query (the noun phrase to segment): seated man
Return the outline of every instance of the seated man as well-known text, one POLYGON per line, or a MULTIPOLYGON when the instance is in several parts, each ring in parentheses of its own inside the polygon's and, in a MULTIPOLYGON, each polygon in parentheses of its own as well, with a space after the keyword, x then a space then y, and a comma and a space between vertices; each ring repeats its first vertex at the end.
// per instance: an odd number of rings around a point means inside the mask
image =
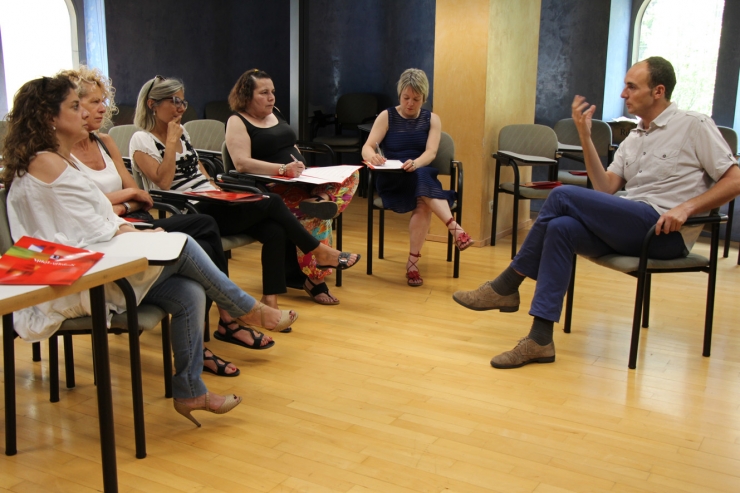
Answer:
POLYGON ((650 258, 669 259, 686 256, 700 234, 701 226, 681 228, 688 217, 704 213, 727 202, 740 193, 740 168, 713 121, 705 115, 679 110, 670 100, 676 80, 672 64, 663 58, 652 57, 632 65, 625 78, 625 87, 621 95, 630 113, 642 120, 620 146, 608 170, 604 170, 590 135, 592 117, 596 108, 577 95, 572 103, 572 115, 579 133, 588 174, 595 190, 572 186, 563 186, 552 190, 515 259, 497 278, 472 291, 458 291, 452 296, 455 301, 472 310, 518 311, 520 301, 518 289, 525 277, 535 279, 536 286, 530 312, 534 319, 529 335, 521 339, 515 348, 494 357, 490 364, 496 368, 515 368, 530 363, 554 362, 553 323, 559 320, 572 269, 574 252, 589 257, 599 257, 611 253, 638 256, 645 234, 655 224, 658 237, 651 243, 650 258), (624 186, 627 193, 625 197, 612 196, 624 186))

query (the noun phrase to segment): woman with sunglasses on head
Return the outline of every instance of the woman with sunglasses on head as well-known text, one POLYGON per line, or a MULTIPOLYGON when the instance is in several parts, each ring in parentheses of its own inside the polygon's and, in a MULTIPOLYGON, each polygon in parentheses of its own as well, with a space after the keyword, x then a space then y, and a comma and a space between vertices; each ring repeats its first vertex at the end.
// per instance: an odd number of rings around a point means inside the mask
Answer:
MULTIPOLYGON (((199 163, 197 154, 190 143, 189 136, 180 123, 182 115, 187 107, 187 103, 184 99, 184 86, 181 81, 157 76, 144 84, 139 92, 134 123, 144 130, 134 133, 130 143, 130 153, 135 165, 149 181, 151 186, 164 190, 191 191, 215 190, 211 179, 199 163)), ((287 291, 285 265, 291 255, 287 248, 291 242, 303 251, 313 254, 322 268, 336 267, 343 264, 352 265, 359 259, 359 255, 340 252, 317 240, 303 228, 278 195, 266 194, 270 197, 257 202, 235 205, 197 204, 198 210, 215 218, 222 235, 247 234, 262 242, 263 294, 261 301, 269 306, 277 307, 277 295, 287 291)))
MULTIPOLYGON (((117 109, 114 100, 115 89, 111 85, 111 81, 98 69, 81 66, 77 69, 63 71, 59 74, 70 78, 75 85, 82 107, 90 113, 86 119, 89 136, 74 144, 71 152, 81 171, 87 174, 112 203, 114 212, 124 218, 133 217, 144 220, 168 232, 181 232, 189 235, 200 245, 219 270, 228 276, 228 264, 222 245, 217 225, 212 217, 202 214, 177 214, 164 219, 154 219, 146 210, 152 206, 152 200, 147 192, 139 189, 131 175, 125 167, 120 153, 113 139, 106 134, 96 133, 117 109)), ((244 346, 251 349, 263 349, 270 346, 273 339, 250 327, 240 327, 224 308, 219 307, 219 324, 237 332, 244 329, 242 336, 244 346)), ((204 370, 217 375, 230 377, 239 375, 240 371, 235 365, 220 358, 204 346, 203 350, 204 370)), ((211 300, 207 300, 206 313, 210 310, 211 300)))
MULTIPOLYGON (((265 71, 253 69, 241 75, 229 94, 229 106, 234 113, 227 122, 226 142, 236 169, 240 172, 271 176, 299 177, 305 169, 305 160, 296 146, 297 138, 295 133, 275 106, 275 91, 272 79, 265 71)), ((272 183, 270 190, 280 195, 290 210, 316 239, 328 245, 332 239, 331 219, 345 210, 353 197, 359 183, 359 173, 356 171, 342 183, 334 183, 317 186, 303 183, 272 183)), ((331 294, 324 279, 329 272, 316 268, 317 262, 311 252, 301 249, 297 252, 299 265, 306 278, 303 288, 316 303, 324 305, 339 305, 339 300, 331 294)), ((354 265, 348 261, 342 268, 354 265)))
MULTIPOLYGON (((7 199, 8 218, 13 239, 26 235, 77 247, 85 247, 107 241, 120 234, 141 235, 144 242, 148 233, 138 231, 114 212, 110 201, 73 161, 71 150, 74 144, 87 137, 87 110, 82 106, 74 82, 62 75, 32 80, 23 85, 15 95, 13 109, 7 116, 8 126, 3 155, 3 181, 8 192, 7 199)), ((269 308, 245 293, 219 271, 195 241, 188 238, 177 263, 163 267, 149 267, 145 272, 128 278, 139 302, 157 305, 172 315, 172 345, 176 371, 172 378, 175 410, 200 426, 190 412, 200 409, 222 415, 241 403, 241 397, 210 394, 201 378, 203 366, 202 338, 206 295, 224 308, 241 323, 279 329, 294 322, 298 314, 269 308)), ((91 314, 81 293, 16 312, 17 325, 23 327, 27 340, 39 340, 54 334, 64 319, 91 314)), ((125 310, 125 302, 119 289, 113 284, 106 286, 107 308, 119 312, 125 310)))

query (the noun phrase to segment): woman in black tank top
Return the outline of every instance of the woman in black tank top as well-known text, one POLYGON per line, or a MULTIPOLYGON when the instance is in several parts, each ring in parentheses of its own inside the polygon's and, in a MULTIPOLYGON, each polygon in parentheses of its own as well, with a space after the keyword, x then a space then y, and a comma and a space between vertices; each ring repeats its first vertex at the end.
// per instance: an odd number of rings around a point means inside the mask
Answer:
MULTIPOLYGON (((268 74, 258 70, 250 70, 241 76, 232 90, 228 101, 235 114, 227 121, 226 142, 233 162, 238 171, 270 176, 298 177, 305 169, 304 158, 295 146, 297 140, 295 133, 275 107, 274 86, 268 74)), ((356 170, 344 183, 321 185, 275 183, 270 185, 270 191, 279 194, 287 206, 311 235, 323 244, 330 245, 332 239, 331 220, 346 208, 353 196, 359 183, 359 174, 356 170)), ((317 268, 315 257, 298 249, 298 262, 302 271, 307 277, 304 288, 314 301, 320 304, 331 305, 339 304, 339 300, 330 293, 323 278, 331 272, 317 268)), ((358 255, 349 261, 351 266, 358 259, 358 255)))

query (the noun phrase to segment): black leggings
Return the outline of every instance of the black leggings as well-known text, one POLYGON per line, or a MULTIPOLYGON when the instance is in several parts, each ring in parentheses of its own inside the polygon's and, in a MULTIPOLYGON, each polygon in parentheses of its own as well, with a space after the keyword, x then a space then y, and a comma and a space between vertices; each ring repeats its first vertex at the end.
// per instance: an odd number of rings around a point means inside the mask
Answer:
MULTIPOLYGON (((197 207, 200 213, 211 215, 215 220, 222 236, 238 234, 246 234, 262 242, 262 267, 263 295, 284 294, 287 290, 285 278, 286 274, 285 266, 287 249, 291 243, 305 252, 309 252, 317 248, 320 244, 300 223, 277 194, 268 193, 269 198, 260 201, 233 205, 206 204, 201 202, 197 207)), ((296 252, 290 252, 294 258, 296 252)))
POLYGON ((202 214, 177 214, 167 218, 155 220, 152 223, 155 228, 159 227, 168 232, 178 232, 187 234, 195 240, 203 249, 219 270, 228 276, 228 263, 223 248, 220 234, 217 223, 213 217, 202 214))

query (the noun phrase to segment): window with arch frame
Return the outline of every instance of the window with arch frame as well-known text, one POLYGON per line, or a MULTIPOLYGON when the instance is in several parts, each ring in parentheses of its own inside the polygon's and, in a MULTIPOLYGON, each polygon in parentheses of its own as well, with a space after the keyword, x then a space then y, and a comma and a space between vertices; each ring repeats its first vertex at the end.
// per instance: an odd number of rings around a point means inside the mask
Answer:
POLYGON ((7 107, 0 107, 1 118, 12 108, 13 96, 22 85, 29 80, 43 76, 50 76, 63 69, 75 68, 79 63, 75 10, 70 0, 0 0, 0 34, 2 42, 2 61, 4 76, 4 98, 0 97, 0 103, 5 102, 7 107))
POLYGON ((718 0, 644 0, 636 18, 633 52, 633 63, 651 56, 660 56, 671 62, 676 72, 677 83, 671 99, 680 109, 695 111, 711 116, 723 14, 725 1, 718 0))

